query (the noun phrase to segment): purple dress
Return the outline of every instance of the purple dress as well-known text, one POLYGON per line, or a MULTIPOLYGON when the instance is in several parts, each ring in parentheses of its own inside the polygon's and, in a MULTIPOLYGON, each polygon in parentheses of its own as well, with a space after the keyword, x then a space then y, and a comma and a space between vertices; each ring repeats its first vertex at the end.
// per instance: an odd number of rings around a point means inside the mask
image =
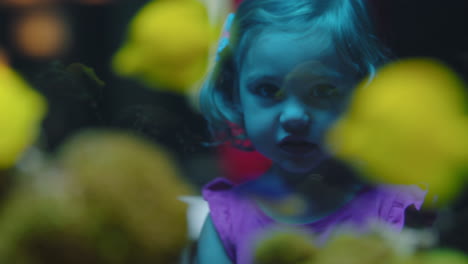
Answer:
MULTIPOLYGON (((209 205, 212 220, 228 256, 233 263, 244 264, 251 263, 252 244, 256 236, 269 229, 279 225, 286 225, 277 222, 265 214, 256 203, 236 192, 237 187, 226 179, 218 178, 205 186, 203 190, 203 196, 209 205)), ((387 223, 398 231, 402 230, 404 223, 404 211, 408 206, 413 205, 419 210, 423 202, 426 192, 415 186, 399 186, 383 185, 361 191, 355 198, 333 213, 314 222, 303 224, 288 224, 292 226, 309 230, 318 236, 323 241, 327 238, 333 228, 340 224, 352 224, 353 226, 365 228, 367 222, 378 220, 387 223)))

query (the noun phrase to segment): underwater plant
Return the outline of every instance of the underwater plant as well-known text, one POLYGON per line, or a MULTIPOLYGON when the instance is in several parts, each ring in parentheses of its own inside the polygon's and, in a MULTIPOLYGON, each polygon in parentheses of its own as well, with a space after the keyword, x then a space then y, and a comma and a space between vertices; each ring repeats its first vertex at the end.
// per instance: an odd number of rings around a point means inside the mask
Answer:
POLYGON ((178 200, 178 196, 191 194, 191 187, 180 178, 179 172, 169 154, 163 149, 144 140, 122 132, 102 131, 84 131, 67 141, 60 149, 55 160, 50 161, 44 168, 22 176, 23 182, 9 197, 1 211, 0 220, 0 263, 113 263, 178 263, 180 255, 187 242, 186 204, 178 200))
POLYGON ((272 263, 279 264, 352 264, 435 264, 443 263, 452 264, 468 264, 468 256, 459 251, 448 249, 434 248, 433 242, 430 234, 425 231, 419 231, 406 229, 400 234, 387 229, 383 226, 376 225, 369 232, 363 233, 349 227, 343 226, 332 232, 329 240, 324 243, 318 241, 316 236, 296 230, 279 230, 271 231, 262 237, 256 245, 254 255, 254 264, 268 264, 272 263))
MULTIPOLYGON (((357 88, 347 112, 328 133, 328 141, 330 148, 335 155, 353 166, 368 180, 375 183, 404 184, 417 184, 428 189, 428 197, 438 199, 437 203, 442 204, 452 200, 466 183, 468 156, 468 120, 466 87, 460 78, 445 65, 434 59, 409 59, 393 62, 381 68, 372 79, 363 81, 357 88)), ((426 205, 431 206, 431 200, 426 205)))
POLYGON ((285 263, 294 264, 303 264, 312 263, 317 254, 318 248, 313 243, 313 237, 302 233, 297 230, 276 230, 265 235, 257 246, 254 254, 255 262, 257 264, 287 264, 285 263))
POLYGON ((154 89, 163 89, 173 92, 185 94, 189 89, 203 78, 206 73, 214 43, 218 37, 221 29, 220 22, 214 24, 210 19, 208 11, 202 2, 195 0, 164 0, 160 1, 151 1, 143 7, 130 23, 127 40, 114 56, 112 64, 114 71, 121 76, 136 78, 144 82, 154 89))
POLYGON ((47 111, 47 104, 43 96, 37 92, 17 73, 7 65, 0 63, 0 170, 9 168, 13 166, 29 146, 34 143, 39 134, 41 122, 47 111))
POLYGON ((103 107, 105 84, 96 74, 94 70, 88 66, 77 62, 66 65, 58 61, 54 61, 39 71, 32 80, 32 84, 43 94, 48 103, 49 110, 42 123, 41 147, 49 151, 53 151, 68 137, 82 129, 91 127, 102 126, 104 123, 105 115, 103 112, 103 107))

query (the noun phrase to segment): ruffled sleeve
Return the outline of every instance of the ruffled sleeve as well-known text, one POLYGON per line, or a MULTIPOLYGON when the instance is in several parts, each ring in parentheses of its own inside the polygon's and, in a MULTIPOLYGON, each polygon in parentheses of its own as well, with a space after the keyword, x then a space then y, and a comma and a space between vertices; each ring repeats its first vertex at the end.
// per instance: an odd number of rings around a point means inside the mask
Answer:
POLYGON ((233 210, 232 205, 236 205, 234 201, 235 197, 233 190, 234 186, 230 181, 222 178, 217 178, 205 186, 202 191, 202 194, 204 198, 208 203, 212 220, 214 225, 226 251, 226 253, 231 259, 235 259, 235 239, 233 229, 234 228, 233 221, 233 210))
POLYGON ((383 193, 383 197, 379 209, 379 218, 394 228, 399 231, 402 230, 405 222, 405 211, 408 207, 413 205, 418 210, 420 209, 424 201, 427 191, 423 190, 415 185, 394 185, 392 186, 388 185, 382 187, 383 193))

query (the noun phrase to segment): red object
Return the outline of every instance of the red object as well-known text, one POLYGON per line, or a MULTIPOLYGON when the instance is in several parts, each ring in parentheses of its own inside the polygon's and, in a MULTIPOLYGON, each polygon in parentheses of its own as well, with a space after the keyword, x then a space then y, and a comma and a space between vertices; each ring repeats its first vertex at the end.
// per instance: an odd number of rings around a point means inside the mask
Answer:
POLYGON ((234 1, 235 8, 239 7, 238 6, 242 1, 243 0, 234 0, 234 1))
POLYGON ((220 155, 220 166, 222 171, 227 178, 233 182, 238 184, 246 181, 254 179, 260 176, 270 168, 272 162, 267 158, 258 152, 256 151, 245 151, 238 149, 234 147, 229 144, 225 144, 218 147, 218 151, 220 155))

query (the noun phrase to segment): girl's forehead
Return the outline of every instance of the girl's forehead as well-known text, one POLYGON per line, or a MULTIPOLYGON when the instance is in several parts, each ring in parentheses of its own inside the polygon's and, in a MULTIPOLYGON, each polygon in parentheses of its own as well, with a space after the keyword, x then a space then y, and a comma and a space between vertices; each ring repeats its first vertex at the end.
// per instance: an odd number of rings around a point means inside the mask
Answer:
POLYGON ((332 42, 332 36, 330 32, 324 29, 316 27, 311 29, 302 31, 294 30, 279 30, 272 28, 267 28, 255 36, 252 45, 251 49, 256 47, 266 51, 267 52, 276 52, 278 48, 284 48, 284 44, 294 45, 300 47, 308 47, 313 46, 317 53, 324 52, 327 48, 331 46, 332 42), (261 45, 267 43, 269 45, 261 45))
POLYGON ((345 65, 344 61, 337 53, 331 34, 324 30, 316 29, 305 33, 299 32, 273 31, 265 31, 260 34, 251 42, 251 46, 248 49, 244 61, 241 65, 241 81, 247 79, 255 78, 259 76, 271 76, 282 80, 293 73, 299 71, 303 74, 326 75, 333 77, 337 77, 344 76, 351 73, 351 69, 345 65))

